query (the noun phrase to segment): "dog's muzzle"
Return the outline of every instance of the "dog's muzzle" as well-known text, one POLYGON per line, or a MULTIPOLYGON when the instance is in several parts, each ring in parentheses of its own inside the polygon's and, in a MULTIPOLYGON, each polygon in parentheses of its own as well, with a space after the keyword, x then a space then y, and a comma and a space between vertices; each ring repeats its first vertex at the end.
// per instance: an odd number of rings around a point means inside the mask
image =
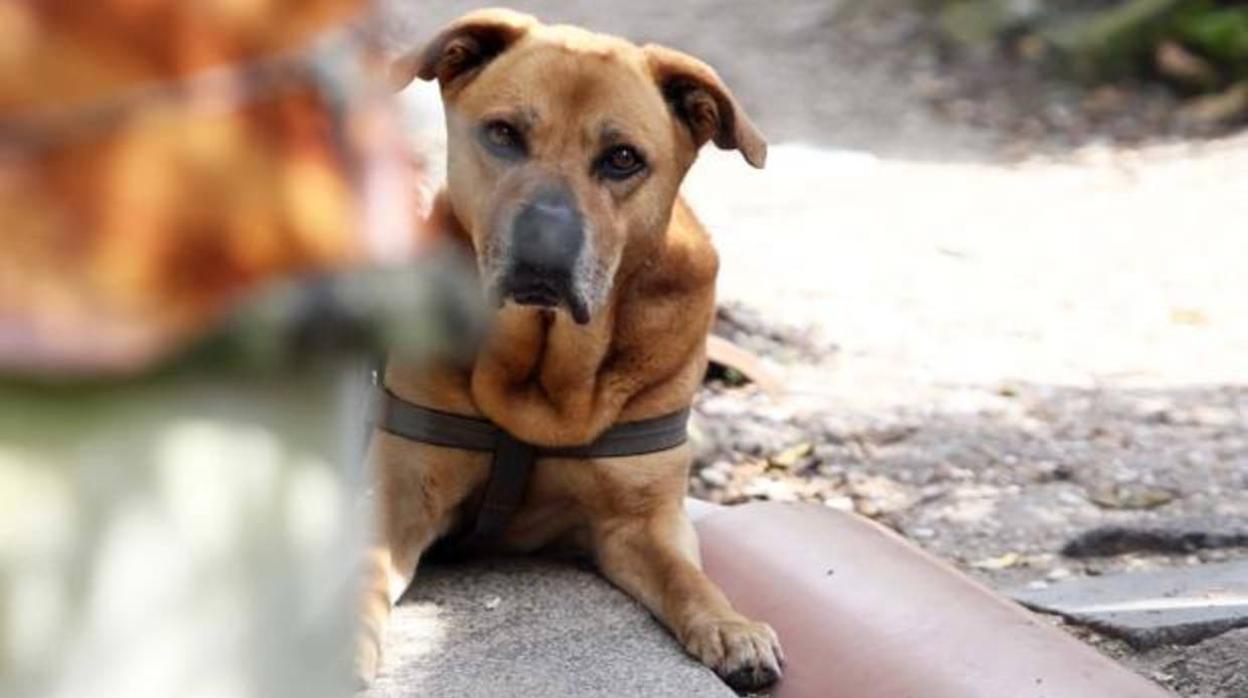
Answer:
POLYGON ((585 227, 583 218, 572 195, 565 190, 551 189, 542 192, 519 211, 512 224, 509 266, 498 288, 499 301, 511 300, 520 305, 554 308, 565 306, 578 324, 589 323, 588 303, 576 288, 575 277, 579 259, 585 246, 585 227))

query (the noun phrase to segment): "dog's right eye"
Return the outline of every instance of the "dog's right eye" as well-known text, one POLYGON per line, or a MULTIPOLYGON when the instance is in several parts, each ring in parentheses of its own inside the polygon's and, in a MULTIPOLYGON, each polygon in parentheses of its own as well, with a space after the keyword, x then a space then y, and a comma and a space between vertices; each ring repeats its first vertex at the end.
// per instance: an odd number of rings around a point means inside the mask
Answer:
POLYGON ((596 164, 596 168, 601 177, 614 181, 621 182, 632 178, 646 168, 646 163, 643 157, 635 148, 628 146, 618 146, 610 149, 600 157, 596 164))
POLYGON ((484 125, 481 132, 481 141, 488 150, 497 157, 510 160, 522 159, 527 153, 526 145, 523 136, 517 128, 504 121, 492 121, 484 125))

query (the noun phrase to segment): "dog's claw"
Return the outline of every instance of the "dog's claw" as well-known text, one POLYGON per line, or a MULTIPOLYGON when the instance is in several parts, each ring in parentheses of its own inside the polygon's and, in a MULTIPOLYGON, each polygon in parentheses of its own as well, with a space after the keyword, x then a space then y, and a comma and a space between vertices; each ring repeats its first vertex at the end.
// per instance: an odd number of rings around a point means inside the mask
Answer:
POLYGON ((686 645, 690 653, 716 672, 729 686, 738 691, 752 691, 767 687, 776 682, 782 674, 783 656, 776 634, 767 624, 741 619, 708 623, 696 628, 687 635, 686 645))
POLYGON ((753 691, 767 687, 775 683, 779 677, 777 671, 768 667, 743 667, 721 678, 733 689, 739 691, 753 691))

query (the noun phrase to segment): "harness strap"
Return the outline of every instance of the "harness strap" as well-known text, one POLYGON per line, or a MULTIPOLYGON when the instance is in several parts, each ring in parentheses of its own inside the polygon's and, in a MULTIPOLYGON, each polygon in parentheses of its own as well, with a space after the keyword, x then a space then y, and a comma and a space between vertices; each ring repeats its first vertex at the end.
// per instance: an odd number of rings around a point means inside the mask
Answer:
POLYGON ((383 387, 382 402, 379 418, 378 427, 389 433, 409 440, 432 445, 478 452, 493 452, 497 447, 502 430, 489 421, 430 409, 405 401, 383 387))
POLYGON ((489 482, 474 517, 463 533, 451 539, 450 548, 465 548, 477 546, 498 538, 523 500, 535 461, 541 457, 590 459, 646 455, 676 448, 687 441, 688 409, 651 419, 614 425, 591 444, 576 447, 544 448, 523 442, 488 420, 447 413, 407 402, 383 387, 380 391, 381 402, 376 426, 387 433, 413 441, 446 448, 493 453, 489 482))
POLYGON ((492 463, 490 477, 484 496, 477 510, 474 522, 466 534, 451 541, 453 547, 472 548, 498 538, 523 500, 536 456, 535 448, 503 433, 500 438, 492 463))

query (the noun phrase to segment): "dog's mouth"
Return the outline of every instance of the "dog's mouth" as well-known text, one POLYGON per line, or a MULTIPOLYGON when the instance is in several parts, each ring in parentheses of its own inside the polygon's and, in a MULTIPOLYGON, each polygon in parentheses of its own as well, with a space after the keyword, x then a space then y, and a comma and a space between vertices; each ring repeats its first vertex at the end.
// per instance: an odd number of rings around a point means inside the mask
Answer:
POLYGON ((588 304, 584 297, 574 290, 570 278, 562 274, 554 274, 526 267, 518 267, 505 277, 491 294, 496 304, 500 308, 509 300, 518 305, 550 309, 565 309, 578 325, 587 325, 591 319, 588 304))

